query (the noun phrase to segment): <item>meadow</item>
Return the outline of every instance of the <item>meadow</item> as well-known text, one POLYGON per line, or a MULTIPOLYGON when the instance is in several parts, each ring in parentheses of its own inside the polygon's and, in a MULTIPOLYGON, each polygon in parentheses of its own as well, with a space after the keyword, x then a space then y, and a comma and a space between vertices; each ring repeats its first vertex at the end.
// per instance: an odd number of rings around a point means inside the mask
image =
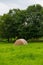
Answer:
POLYGON ((27 45, 20 46, 16 46, 13 44, 8 43, 4 43, 0 42, 0 65, 43 65, 43 42, 39 42, 35 43, 37 42, 32 43, 32 42, 27 45))

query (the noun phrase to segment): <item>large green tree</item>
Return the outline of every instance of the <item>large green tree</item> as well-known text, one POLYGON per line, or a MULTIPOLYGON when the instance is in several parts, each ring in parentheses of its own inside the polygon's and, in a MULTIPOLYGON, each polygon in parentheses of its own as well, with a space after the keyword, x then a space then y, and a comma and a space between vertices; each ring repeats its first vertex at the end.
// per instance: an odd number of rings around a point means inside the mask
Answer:
POLYGON ((20 38, 24 38, 28 40, 28 39, 33 38, 38 38, 42 36, 43 36, 43 7, 41 5, 37 4, 37 5, 30 6, 25 10, 15 9, 9 10, 9 12, 8 13, 3 15, 0 20, 0 31, 2 31, 2 35, 1 33, 2 37, 9 39, 8 40, 8 42, 10 38, 17 38, 15 37, 20 38))

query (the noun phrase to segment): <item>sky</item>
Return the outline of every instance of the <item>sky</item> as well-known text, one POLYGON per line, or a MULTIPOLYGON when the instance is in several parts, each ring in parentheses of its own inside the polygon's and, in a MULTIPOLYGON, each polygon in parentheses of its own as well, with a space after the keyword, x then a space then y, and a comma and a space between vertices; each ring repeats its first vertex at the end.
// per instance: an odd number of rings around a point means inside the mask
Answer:
POLYGON ((3 14, 8 12, 9 10, 14 8, 25 9, 29 6, 35 4, 39 4, 43 6, 43 0, 0 0, 0 15, 4 15, 3 14))

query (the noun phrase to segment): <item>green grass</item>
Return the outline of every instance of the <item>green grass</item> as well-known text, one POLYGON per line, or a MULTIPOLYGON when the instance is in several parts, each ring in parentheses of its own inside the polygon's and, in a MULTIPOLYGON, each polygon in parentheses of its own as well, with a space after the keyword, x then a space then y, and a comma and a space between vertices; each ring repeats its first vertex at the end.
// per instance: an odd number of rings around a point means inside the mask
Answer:
POLYGON ((39 42, 41 43, 29 43, 28 45, 22 46, 14 46, 14 44, 10 44, 6 43, 8 44, 2 43, 0 41, 0 65, 43 65, 43 43, 39 42))

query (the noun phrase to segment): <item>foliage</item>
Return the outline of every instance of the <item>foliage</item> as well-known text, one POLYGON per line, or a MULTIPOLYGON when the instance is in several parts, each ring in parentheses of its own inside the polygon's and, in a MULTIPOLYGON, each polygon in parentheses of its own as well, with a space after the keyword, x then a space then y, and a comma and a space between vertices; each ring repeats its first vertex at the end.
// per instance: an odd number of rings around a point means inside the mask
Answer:
POLYGON ((17 38, 15 37, 19 38, 23 38, 29 40, 27 39, 36 38, 43 37, 43 7, 41 5, 37 4, 36 5, 30 6, 25 10, 15 9, 9 10, 9 12, 8 13, 3 15, 4 16, 0 16, 0 36, 4 38, 8 39, 9 42, 10 38, 17 38))

